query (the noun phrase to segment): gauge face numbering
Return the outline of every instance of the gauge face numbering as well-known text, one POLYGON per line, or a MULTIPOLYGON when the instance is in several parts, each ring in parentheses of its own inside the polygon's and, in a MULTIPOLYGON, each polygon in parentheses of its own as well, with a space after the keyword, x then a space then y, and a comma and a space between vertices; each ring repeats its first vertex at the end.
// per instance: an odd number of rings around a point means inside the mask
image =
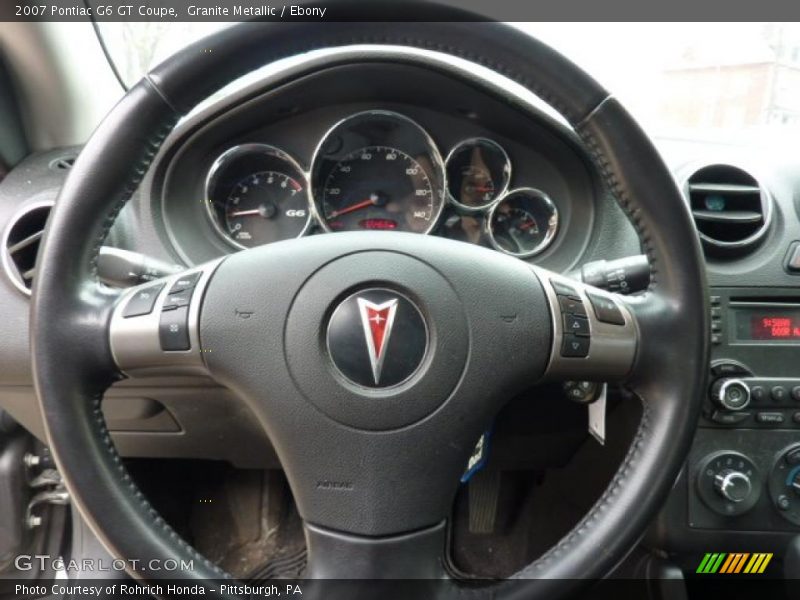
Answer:
POLYGON ((370 146, 358 150, 346 156, 335 165, 327 177, 322 194, 323 218, 332 231, 353 230, 395 230, 417 232, 426 232, 436 216, 438 208, 431 182, 424 168, 412 157, 398 149, 382 146, 370 146))
POLYGON ((216 228, 224 235, 229 242, 239 247, 251 247, 300 236, 307 228, 310 214, 307 187, 302 169, 287 155, 274 147, 255 144, 234 147, 217 160, 207 183, 207 204, 216 228))
POLYGON ((316 209, 323 227, 329 231, 351 231, 368 230, 428 233, 435 226, 444 204, 444 169, 438 152, 429 137, 416 123, 397 113, 381 111, 367 111, 345 119, 328 132, 318 149, 312 168, 316 209))
POLYGON ((528 188, 511 191, 498 203, 492 209, 487 217, 487 227, 491 242, 496 249, 517 257, 529 257, 540 253, 548 247, 557 233, 558 225, 558 212, 554 204, 543 192, 528 188))
POLYGON ((505 193, 509 183, 511 174, 511 164, 507 154, 499 144, 486 138, 475 138, 462 142, 454 148, 448 157, 446 165, 448 191, 451 201, 458 207, 467 211, 475 211, 484 209, 505 193))

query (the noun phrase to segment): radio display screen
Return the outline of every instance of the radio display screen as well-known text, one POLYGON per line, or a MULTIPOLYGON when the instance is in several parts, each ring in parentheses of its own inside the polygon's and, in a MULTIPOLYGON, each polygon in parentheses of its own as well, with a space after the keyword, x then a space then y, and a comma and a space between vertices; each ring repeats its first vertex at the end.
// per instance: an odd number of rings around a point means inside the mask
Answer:
POLYGON ((800 306, 794 307, 780 307, 761 306, 757 307, 736 308, 736 337, 738 341, 762 342, 789 342, 800 343, 800 306))

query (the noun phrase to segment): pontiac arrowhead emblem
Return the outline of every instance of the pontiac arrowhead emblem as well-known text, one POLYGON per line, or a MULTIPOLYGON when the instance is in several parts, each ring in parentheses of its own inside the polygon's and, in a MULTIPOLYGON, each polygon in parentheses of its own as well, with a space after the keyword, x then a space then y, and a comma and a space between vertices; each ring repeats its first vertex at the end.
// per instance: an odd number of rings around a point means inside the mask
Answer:
POLYGON ((423 362, 428 350, 428 329, 421 311, 408 297, 394 290, 370 287, 352 294, 338 303, 328 319, 326 335, 327 350, 334 367, 350 382, 366 388, 390 388, 406 381, 416 373, 423 362))
POLYGON ((397 297, 377 305, 363 298, 357 298, 360 317, 366 341, 370 363, 375 384, 379 384, 385 356, 385 352, 393 328, 398 302, 397 297))

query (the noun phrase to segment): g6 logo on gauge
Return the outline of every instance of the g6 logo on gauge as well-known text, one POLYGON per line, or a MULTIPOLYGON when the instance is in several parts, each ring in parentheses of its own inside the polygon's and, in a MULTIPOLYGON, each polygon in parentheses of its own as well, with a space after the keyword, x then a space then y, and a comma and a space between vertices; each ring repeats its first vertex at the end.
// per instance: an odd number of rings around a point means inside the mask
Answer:
POLYGON ((236 146, 223 153, 213 165, 206 183, 206 203, 212 222, 227 241, 238 248, 245 248, 300 236, 308 229, 310 219, 308 185, 305 174, 299 164, 289 155, 276 147, 255 143, 236 146))

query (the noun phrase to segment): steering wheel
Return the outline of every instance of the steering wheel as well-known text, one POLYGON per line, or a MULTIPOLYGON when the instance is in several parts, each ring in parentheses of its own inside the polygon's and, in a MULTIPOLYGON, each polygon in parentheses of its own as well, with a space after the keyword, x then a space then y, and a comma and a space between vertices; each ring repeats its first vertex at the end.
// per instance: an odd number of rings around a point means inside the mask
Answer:
MULTIPOLYGON (((228 576, 186 544, 153 509, 128 475, 105 427, 99 404, 106 387, 124 376, 194 372, 207 375, 236 393, 249 406, 269 437, 286 473, 307 533, 310 578, 445 578, 445 531, 457 484, 478 438, 509 397, 546 378, 622 382, 643 404, 641 423, 626 457, 604 494, 568 535, 509 581, 494 583, 491 592, 499 597, 556 598, 584 580, 603 576, 634 546, 669 491, 685 459, 697 419, 708 357, 708 310, 703 262, 690 216, 673 179, 646 135, 613 97, 570 61, 528 35, 499 23, 463 23, 463 13, 453 11, 450 23, 249 23, 236 25, 185 49, 153 70, 127 93, 96 130, 75 163, 51 215, 39 261, 32 306, 32 352, 36 389, 53 454, 77 508, 114 557, 145 564, 154 559, 193 560, 194 570, 179 574, 201 585, 228 576), (310 50, 353 44, 393 44, 445 53, 489 67, 539 95, 565 116, 579 135, 605 181, 636 228, 651 266, 650 289, 635 298, 613 295, 484 248, 432 236, 397 233, 341 233, 306 237, 246 250, 125 292, 115 291, 98 283, 97 250, 177 119, 220 87, 260 66, 310 50), (586 311, 589 335, 575 336, 567 326, 574 311, 586 311)), ((160 574, 128 568, 132 576, 148 581, 160 574)))

